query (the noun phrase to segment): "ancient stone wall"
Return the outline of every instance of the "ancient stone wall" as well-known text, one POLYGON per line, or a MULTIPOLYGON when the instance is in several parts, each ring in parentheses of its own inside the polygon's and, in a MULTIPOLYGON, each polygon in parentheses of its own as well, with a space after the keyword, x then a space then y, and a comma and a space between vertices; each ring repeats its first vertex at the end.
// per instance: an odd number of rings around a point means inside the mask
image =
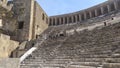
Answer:
POLYGON ((73 23, 79 23, 86 20, 97 17, 110 13, 116 11, 120 10, 119 4, 120 6, 120 1, 118 0, 110 0, 108 1, 107 1, 98 5, 94 6, 84 10, 72 13, 60 15, 55 16, 51 16, 49 19, 49 24, 50 26, 59 25, 73 23))
POLYGON ((7 0, 0 0, 0 5, 5 6, 7 5, 7 0))
POLYGON ((0 58, 5 58, 9 57, 12 51, 16 49, 19 45, 19 43, 15 41, 11 40, 10 41, 10 36, 4 35, 5 34, 0 34, 0 58))
POLYGON ((33 37, 34 38, 35 38, 39 35, 46 29, 48 28, 48 23, 47 25, 48 21, 48 16, 47 15, 37 2, 35 0, 35 2, 34 11, 35 9, 34 14, 34 22, 33 33, 35 33, 33 37))
POLYGON ((47 21, 46 19, 48 18, 44 11, 42 9, 38 4, 38 3, 34 1, 36 0, 27 0, 29 1, 23 0, 13 0, 13 4, 14 4, 13 10, 15 13, 18 20, 17 24, 18 23, 17 37, 19 40, 17 41, 22 41, 35 39, 35 36, 38 35, 44 31, 47 27, 46 21, 47 21), (43 15, 45 19, 43 20, 42 21, 42 17, 43 15))
POLYGON ((31 29, 32 31, 31 27, 33 26, 31 26, 33 23, 33 10, 32 12, 34 5, 34 1, 32 0, 13 0, 13 5, 14 3, 13 10, 15 14, 17 19, 17 25, 18 23, 17 27, 18 25, 17 32, 17 37, 18 41, 30 40, 31 38, 31 29))

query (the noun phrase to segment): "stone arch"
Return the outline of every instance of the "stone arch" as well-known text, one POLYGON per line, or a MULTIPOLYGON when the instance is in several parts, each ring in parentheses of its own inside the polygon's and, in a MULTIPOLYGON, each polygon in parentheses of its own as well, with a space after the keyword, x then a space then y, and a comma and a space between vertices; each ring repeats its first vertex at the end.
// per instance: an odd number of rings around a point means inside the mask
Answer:
POLYGON ((63 19, 63 17, 61 17, 61 24, 64 24, 63 19))
POLYGON ((53 18, 53 27, 55 24, 55 18, 53 18))
POLYGON ((60 21, 58 17, 57 19, 57 21, 56 25, 60 25, 60 21))
POLYGON ((77 22, 76 21, 75 14, 73 17, 73 23, 77 22))
POLYGON ((95 11, 91 11, 92 16, 90 17, 95 17, 95 11))
POLYGON ((49 26, 53 25, 52 24, 52 19, 50 17, 49 22, 49 26))
POLYGON ((101 9, 99 7, 97 10, 97 16, 103 15, 102 14, 101 9))
POLYGON ((65 24, 67 24, 67 17, 65 17, 65 24))
POLYGON ((115 10, 115 6, 114 3, 112 3, 109 5, 112 12, 113 11, 115 10))
POLYGON ((90 15, 89 12, 86 12, 86 19, 90 19, 90 15))
POLYGON ((81 21, 80 20, 79 14, 77 14, 77 22, 81 21))
POLYGON ((81 20, 84 21, 85 20, 84 15, 85 14, 81 14, 81 20))
POLYGON ((107 6, 103 6, 103 14, 105 14, 109 12, 108 10, 109 10, 107 6))
POLYGON ((120 8, 120 1, 119 0, 117 1, 118 7, 119 10, 120 8))

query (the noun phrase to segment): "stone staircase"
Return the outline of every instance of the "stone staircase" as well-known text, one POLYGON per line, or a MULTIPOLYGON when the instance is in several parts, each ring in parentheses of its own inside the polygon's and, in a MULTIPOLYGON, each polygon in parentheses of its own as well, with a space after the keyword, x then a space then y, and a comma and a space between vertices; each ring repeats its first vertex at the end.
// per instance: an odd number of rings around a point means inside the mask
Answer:
MULTIPOLYGON (((119 68, 120 64, 120 45, 119 47, 120 41, 120 23, 116 23, 109 26, 104 27, 100 29, 94 29, 91 31, 84 31, 78 32, 72 35, 68 36, 57 37, 53 38, 49 38, 49 37, 40 44, 37 44, 37 48, 38 48, 31 56, 24 60, 21 64, 21 68, 119 68)), ((37 42, 38 43, 40 43, 39 38, 37 42)), ((52 35, 52 33, 49 34, 52 35)))

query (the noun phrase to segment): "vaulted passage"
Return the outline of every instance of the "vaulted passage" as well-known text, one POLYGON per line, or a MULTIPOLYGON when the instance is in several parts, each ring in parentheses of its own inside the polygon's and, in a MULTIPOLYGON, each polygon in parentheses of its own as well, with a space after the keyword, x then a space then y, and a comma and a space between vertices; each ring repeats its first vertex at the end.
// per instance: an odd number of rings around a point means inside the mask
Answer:
POLYGON ((86 12, 86 19, 90 19, 90 15, 89 12, 86 12))

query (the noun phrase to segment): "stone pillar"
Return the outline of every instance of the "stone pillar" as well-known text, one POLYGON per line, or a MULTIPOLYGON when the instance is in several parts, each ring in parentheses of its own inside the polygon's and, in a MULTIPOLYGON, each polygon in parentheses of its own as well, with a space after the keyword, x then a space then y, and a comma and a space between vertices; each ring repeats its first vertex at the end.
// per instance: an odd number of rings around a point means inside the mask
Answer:
POLYGON ((62 22, 62 18, 59 18, 59 23, 60 25, 64 22, 62 22))
POLYGON ((55 25, 57 25, 57 18, 55 18, 55 25))
POLYGON ((118 5, 117 1, 114 2, 115 10, 116 10, 120 9, 118 7, 118 5))
POLYGON ((82 21, 82 18, 80 14, 79 15, 79 21, 82 21))
POLYGON ((95 9, 95 15, 97 18, 98 14, 97 9, 95 9))
POLYGON ((76 19, 78 19, 76 14, 75 17, 75 22, 80 22, 76 19))
POLYGON ((74 16, 72 15, 71 17, 72 21, 71 19, 72 22, 70 23, 74 23, 74 16))
POLYGON ((107 5, 108 11, 109 12, 111 12, 111 8, 110 5, 111 4, 107 5))
POLYGON ((104 9, 105 8, 101 7, 101 13, 104 14, 104 9))
POLYGON ((84 14, 84 18, 86 21, 87 18, 86 11, 84 14))
POLYGON ((63 24, 65 24, 65 16, 63 19, 63 24))
POLYGON ((90 11, 89 14, 90 14, 90 18, 92 18, 92 11, 90 11))

